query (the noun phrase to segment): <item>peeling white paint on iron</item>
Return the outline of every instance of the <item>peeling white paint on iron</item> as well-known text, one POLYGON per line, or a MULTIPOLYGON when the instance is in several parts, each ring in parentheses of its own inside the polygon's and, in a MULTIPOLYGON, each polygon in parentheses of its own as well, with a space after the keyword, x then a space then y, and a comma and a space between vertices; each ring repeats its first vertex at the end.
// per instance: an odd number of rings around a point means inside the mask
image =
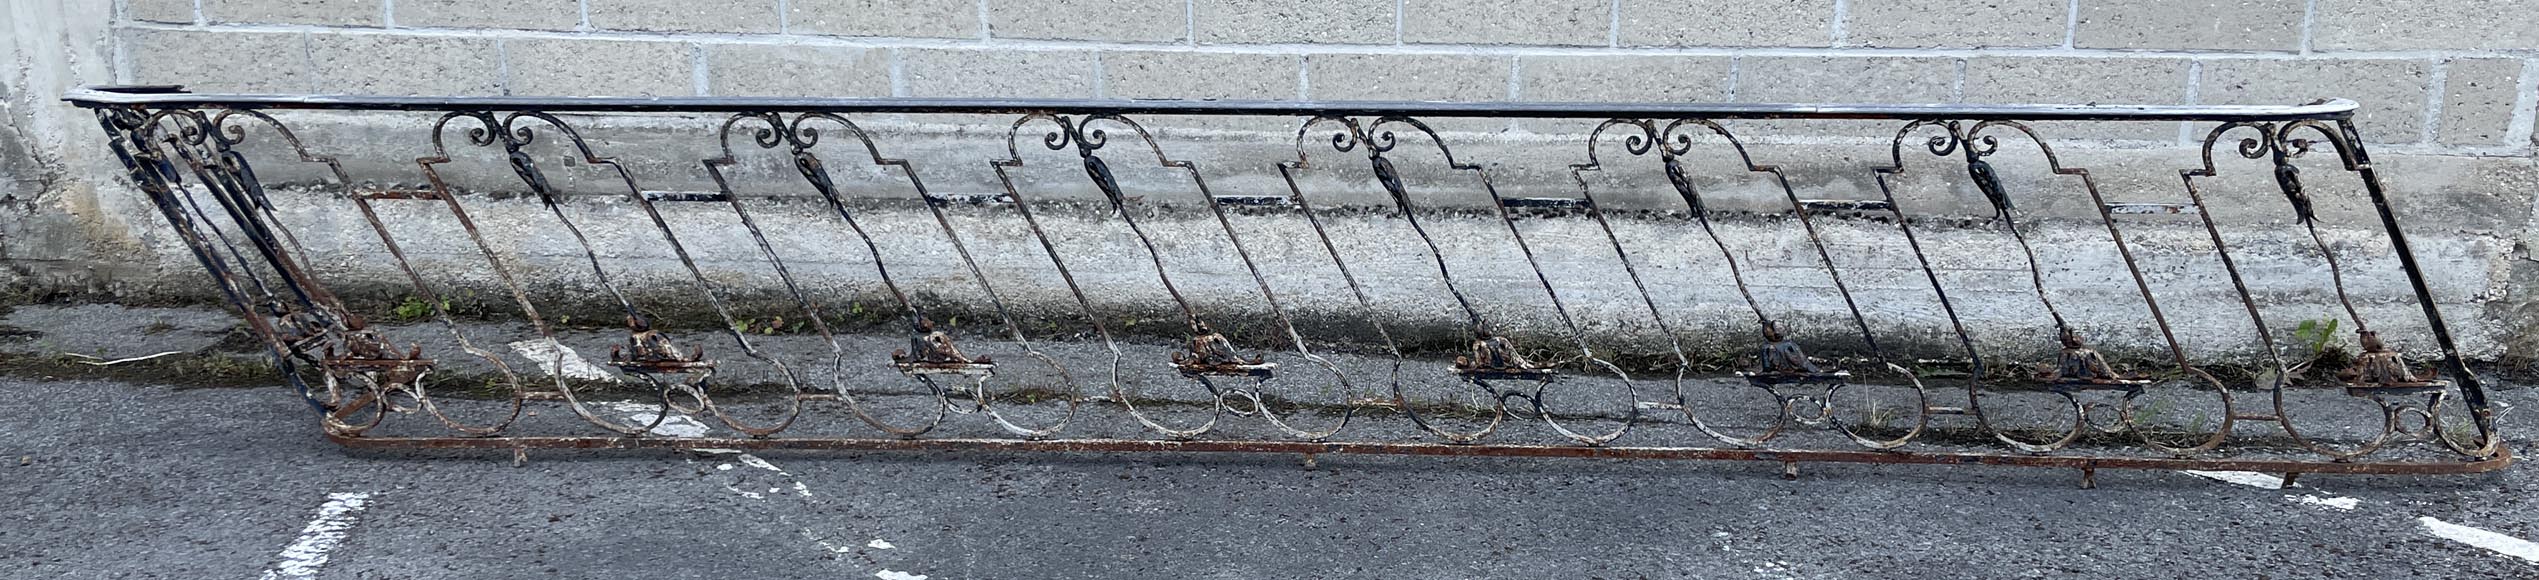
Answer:
POLYGON ((618 382, 618 378, 607 370, 589 362, 572 349, 551 338, 541 338, 507 343, 511 348, 525 358, 537 364, 539 368, 550 376, 562 376, 573 379, 618 382))
POLYGON ((296 540, 284 548, 280 554, 280 561, 261 575, 262 580, 314 578, 319 570, 330 558, 330 552, 340 544, 356 520, 356 514, 367 507, 370 492, 341 492, 328 494, 328 500, 320 506, 316 517, 305 526, 296 540))
POLYGON ((2285 488, 2282 476, 2278 474, 2238 471, 2217 471, 2181 470, 2181 472, 2218 481, 2266 489, 2281 489, 2285 488))
POLYGON ((2426 534, 2484 549, 2539 564, 2539 544, 2503 534, 2477 528, 2450 523, 2431 517, 2421 517, 2417 519, 2426 534))

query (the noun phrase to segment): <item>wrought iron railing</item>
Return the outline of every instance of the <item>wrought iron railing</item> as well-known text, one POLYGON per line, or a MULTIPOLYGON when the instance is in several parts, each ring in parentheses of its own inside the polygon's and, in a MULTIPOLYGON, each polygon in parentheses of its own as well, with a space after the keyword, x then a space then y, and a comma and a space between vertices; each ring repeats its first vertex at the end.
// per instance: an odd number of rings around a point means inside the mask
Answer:
POLYGON ((2274 472, 2451 473, 2493 470, 2510 461, 2477 377, 2468 370, 2344 100, 2299 106, 1908 106, 849 99, 397 97, 200 95, 151 86, 78 91, 68 100, 93 111, 138 186, 320 415, 329 438, 349 446, 1151 450, 1682 458, 2257 470, 2274 472), (1107 292, 1048 231, 1053 204, 1016 185, 1029 140, 1072 159, 1097 196, 1089 216, 1119 230, 1102 252, 1127 252, 1169 296, 1167 332, 1131 331, 1097 304, 1107 292), (2183 345, 2127 233, 2147 218, 2202 235, 2259 347, 2236 362, 2207 361, 2183 345), (2004 240, 2042 312, 2035 371, 2001 361, 1980 344, 1928 245, 1934 228, 2004 240), (2089 169, 2064 165, 2040 123, 2187 123, 2202 163, 2176 171, 2185 202, 2146 202, 2104 191, 2089 169), (1223 196, 1140 121, 1160 117, 1293 119, 1294 157, 1274 162, 1283 195, 1223 196), (1567 119, 1593 125, 1579 148, 1543 147, 1533 155, 1573 155, 1574 197, 1503 196, 1489 168, 1456 156, 1431 120, 1567 119), (1809 199, 1784 168, 1751 152, 1743 127, 1770 120, 1852 120, 1884 127, 1867 199, 1809 199), (282 119, 303 110, 430 113, 419 187, 366 186, 329 152, 313 150, 282 119), (921 159, 898 158, 866 119, 929 115, 1004 115, 1004 158, 989 159, 1001 196, 959 196, 927 191, 921 159), (2041 240, 2032 206, 2086 204, 2076 223, 2105 234, 2125 273, 2103 272, 2142 309, 2125 327, 2067 319, 2040 254, 2074 242, 2041 240), (592 117, 645 116, 714 126, 710 192, 656 192, 576 126, 592 117), (1676 300, 1617 225, 1682 232, 1693 256, 1717 260, 1752 331, 1741 348, 1694 345, 1676 300), (1879 304, 1819 231, 1828 219, 1892 229, 1909 261, 1884 286, 1930 292, 1948 356, 1909 353, 1872 318, 1917 307, 1879 304), (1727 223, 1799 235, 1789 251, 1841 304, 1837 321, 1785 336, 1790 314, 1720 230, 1727 223), (448 333, 437 352, 398 343, 323 279, 321 263, 351 259, 391 262, 410 287, 406 314, 448 333), (1031 313, 974 245, 986 223, 1026 230, 1073 312, 1031 313), (534 279, 576 268, 584 290, 625 321, 603 368, 576 370, 575 331, 534 279), (661 208, 688 203, 722 206, 754 251, 755 283, 699 266, 699 247, 661 208), (425 241, 451 246, 498 297, 494 323, 527 324, 508 355, 483 342, 483 325, 452 306, 448 265, 418 265, 407 249, 425 241), (2358 187, 2381 245, 2331 242, 2300 160, 2321 152, 2358 187), (2215 204, 2235 201, 2304 235, 2307 246, 2268 256, 2317 262, 2254 272, 2242 265, 2215 204), (2292 329, 2263 308, 2265 275, 2323 268, 2341 314, 2292 329), (800 276, 802 239, 835 243, 887 299, 872 317, 800 276), (1461 334, 1442 348, 1377 308, 1408 271, 1427 276, 1453 309, 1432 317, 1461 334), (449 185, 442 172, 464 151, 492 151, 536 205, 499 206, 449 185), (1979 213, 1915 215, 1897 198, 1909 162, 1946 164, 1936 175, 1981 195, 1979 213), (611 274, 625 247, 656 244, 679 264, 685 300, 667 303, 611 274), (878 214, 932 222, 880 232, 841 174, 876 171, 914 191, 924 210, 878 214), (241 152, 259 147, 323 169, 318 192, 282 204, 241 152), (2041 200, 2004 178, 1995 154, 2028 147, 2087 199, 2041 200), (1767 187, 1762 207, 1713 208, 1695 161, 1724 162, 1767 187), (579 261, 538 263, 476 225, 491 212, 511 212, 579 261), (1523 280, 1547 323, 1522 333, 1501 330, 1509 304, 1485 304, 1472 279, 1523 280), (1474 230, 1430 231, 1446 214, 1502 232, 1518 257, 1477 266, 1447 257, 1474 230), (1664 176, 1645 193, 1663 206, 1624 213, 1600 197, 1597 173, 1626 166, 1664 176), (2347 282, 2402 275, 2420 319, 2384 323, 2393 310, 2358 308, 2347 282), (957 267, 914 281, 880 247, 908 235, 931 237, 957 267), (2236 153, 2267 172, 2265 195, 2209 196, 2220 158, 2236 153), (753 148, 780 157, 799 178, 780 193, 728 177, 753 148), (781 195, 818 201, 825 228, 771 230, 755 216, 781 195), (1357 207, 1301 184, 1298 175, 1337 166, 1372 173, 1357 207), (643 241, 587 227, 594 197, 629 205, 652 230, 643 241), (2418 326, 2440 352, 2438 371, 2411 365, 2377 330, 2395 323, 2418 326), (2158 337, 2138 365, 2112 364, 2085 339, 2093 333, 2158 337), (1247 305, 1190 298, 1176 281, 1197 274, 1244 281, 1247 305), (1406 227, 1394 257, 1335 240, 1371 223, 1406 227), (366 233, 310 236, 309 214, 285 206, 356 212, 366 233), (2324 429, 2295 417, 2338 400, 2370 401, 2362 419, 2324 429), (1130 165, 1178 177, 1164 194, 1133 196, 1118 174, 1130 165), (571 195, 553 179, 560 166, 600 177, 612 194, 571 195), (1228 251, 1202 269, 1166 257, 1199 237, 1228 251), (1621 276, 1576 281, 1546 271, 1550 264, 1603 263, 1621 276), (1527 224, 1572 226, 1549 261, 1527 224), (739 437, 671 436, 703 416, 739 437), (1147 223, 1162 207, 1194 212, 1169 233, 1147 223), (459 227, 419 238, 391 227, 416 220, 459 227), (901 333, 902 348, 878 347, 857 324, 901 333), (1268 256, 1255 223, 1289 224, 1268 256), (695 345, 716 333, 733 344, 720 360, 695 345), (1443 166, 1404 171, 1405 146, 1443 166), (2395 258, 2396 271, 2363 269, 2375 249, 2395 258), (2153 402, 2175 400, 2204 408, 2193 420, 2153 402), (1563 289, 1612 301, 1583 311, 1563 289), (1640 328, 1636 343, 1612 347, 1614 328, 1640 328), (1408 185, 1422 178, 1459 179, 1472 188, 1408 185), (1809 354, 1817 343, 1846 345, 1831 359, 1809 354), (673 308, 712 314, 672 322, 673 308), (1375 220, 1328 223, 1351 210, 1375 220), (2340 345, 2349 321, 2359 353, 2340 345), (1754 354, 1720 364, 1720 349, 1754 354))

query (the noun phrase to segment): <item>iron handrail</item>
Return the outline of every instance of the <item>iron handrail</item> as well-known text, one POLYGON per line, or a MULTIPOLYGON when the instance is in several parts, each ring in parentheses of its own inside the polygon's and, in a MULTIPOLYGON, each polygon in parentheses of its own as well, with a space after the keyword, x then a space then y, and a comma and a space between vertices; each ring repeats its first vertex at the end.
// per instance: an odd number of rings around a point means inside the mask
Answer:
POLYGON ((337 95, 208 94, 177 92, 174 87, 92 88, 70 91, 64 99, 84 107, 122 106, 345 110, 612 112, 687 112, 710 113, 768 111, 848 113, 1010 113, 1331 116, 1397 115, 1434 117, 1610 118, 1623 117, 1694 117, 1720 119, 1870 119, 2222 121, 2336 120, 2350 118, 2359 107, 2353 100, 2331 99, 2303 105, 1820 104, 1519 102, 1491 103, 1424 101, 1307 101, 1127 99, 655 97, 432 96, 428 97, 337 95))

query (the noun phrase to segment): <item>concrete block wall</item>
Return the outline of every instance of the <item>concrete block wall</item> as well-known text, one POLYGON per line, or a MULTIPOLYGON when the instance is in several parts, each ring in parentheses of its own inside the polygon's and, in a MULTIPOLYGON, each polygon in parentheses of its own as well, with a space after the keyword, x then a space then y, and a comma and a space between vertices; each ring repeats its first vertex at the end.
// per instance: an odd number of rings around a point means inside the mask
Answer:
POLYGON ((1975 4, 1929 0, 1550 0, 1205 0, 919 1, 755 0, 715 3, 647 0, 119 0, 113 24, 114 78, 125 83, 181 82, 201 91, 433 94, 964 96, 994 95, 1291 99, 1626 100, 1961 102, 2289 103, 2336 96, 2364 102, 2370 138, 2411 152, 2508 156, 2530 150, 2538 28, 2489 3, 2470 0, 2393 4, 2347 0, 2023 0, 1975 4))
MULTIPOLYGON (((2346 0, 2006 0, 1987 4, 1922 0, 912 0, 737 0, 121 0, 102 6, 18 6, 13 43, 22 54, 59 54, 59 79, 10 81, 12 114, 33 120, 9 166, 62 178, 19 187, 28 216, 6 250, 17 278, 131 294, 182 292, 193 267, 98 158, 91 130, 49 99, 76 83, 178 83, 197 91, 443 95, 823 96, 1966 103, 2292 104, 2336 96, 2362 102, 2361 126, 2436 272, 2437 292, 2475 355, 2492 359, 2539 356, 2539 342, 2520 330, 2539 321, 2533 260, 2534 108, 2539 108, 2539 28, 2486 1, 2442 0, 2402 5, 2346 0)), ((2087 163, 2116 196, 2178 197, 2176 170, 2192 166, 2206 126, 2138 124, 2043 126, 2070 163, 2087 163)), ((1749 123, 1759 162, 1785 165, 1805 197, 1874 197, 1868 166, 1882 163, 1894 124, 1749 123)), ((1502 190, 1519 195, 1577 195, 1569 171, 1585 128, 1573 123, 1441 120, 1460 156, 1492 166, 1502 190)), ((1181 120, 1165 133, 1175 153, 1200 160, 1219 193, 1284 195, 1271 162, 1293 158, 1294 124, 1181 120)), ((982 160, 1001 149, 1008 119, 945 120, 873 118, 940 193, 992 193, 998 186, 982 160)), ((2334 315, 2323 271, 2308 267, 2258 181, 2216 194, 2258 209, 2220 210, 2247 221, 2258 264, 2283 281, 2260 289, 2279 323, 2334 315)), ((2033 342, 2034 320, 2018 304, 2025 287, 1983 232, 1939 232, 1940 263, 1999 343, 2033 342)), ((708 119, 616 121, 591 135, 615 143, 651 189, 710 188, 694 161, 712 154, 708 119)), ((319 117, 311 140, 340 148, 360 179, 411 183, 420 131, 414 121, 319 117)), ((1797 243, 1773 227, 1732 227, 1761 278, 1799 309, 1829 317, 1836 311, 1797 243)), ((1732 299, 1706 274, 1676 299, 1705 322, 1733 323, 1732 299)), ((2360 261, 2381 269, 2359 286, 2370 310, 2404 315, 2410 302, 2385 261, 2360 261)), ((1910 204, 1973 216, 1981 200, 1960 183, 1901 193, 1910 204)), ((298 214, 358 245, 356 223, 318 187, 298 214)), ((1723 204, 1767 208, 1779 192, 1754 178, 1711 177, 1723 204)), ((1704 238, 1640 223, 1649 245, 1693 248, 1667 255, 1705 273, 1704 238)), ((1893 332, 1934 334, 1940 321, 1902 300, 1877 313, 1893 332)), ((2201 250, 2184 223, 2142 234, 2161 254, 2189 261, 2201 250)), ((1661 210, 1668 193, 1642 175, 1602 198, 1661 210)), ((2223 300, 2228 289, 2180 268, 2169 281, 2194 300, 2223 300)), ((2095 251, 2057 263, 2067 279, 2108 272, 2114 256, 2095 251)), ((858 257, 797 268, 857 290, 858 257)), ((2347 213, 2330 234, 2376 250, 2367 214, 2347 213)), ((1869 291, 1910 292, 1920 282, 1895 268, 1863 275, 1869 291)), ((517 189, 495 164, 458 181, 477 190, 517 189)), ((1441 306, 1414 294, 1395 306, 1402 323, 1421 323, 1441 306)), ((1363 203, 1381 202, 1346 177, 1307 182, 1363 203)), ((1024 183, 1061 197, 1088 195, 1080 178, 1024 183)), ((1087 265, 1135 271, 1143 259, 1124 250, 1087 265)), ((2048 225, 2050 239, 2084 240, 2089 222, 2048 225)), ((1206 233, 1209 221, 1164 218, 1160 231, 1206 233)), ((2020 186, 2074 192, 2030 166, 2020 186)), ((344 276, 391 281, 393 272, 340 262, 344 276)), ((2196 338, 2226 343, 2238 329, 2190 327, 2196 338)), ((2125 297, 2132 289, 2119 283, 2065 298, 2125 297)), ((1200 289, 1238 303, 1243 279, 1200 289)), ((1452 177, 1434 167, 1407 167, 1422 182, 1452 177)), ((2109 339, 2138 350, 2157 337, 2137 334, 2109 339)), ((1063 299, 1049 278, 1028 278, 1051 300, 1063 299)), ((755 175, 780 180, 788 168, 763 162, 755 175)), ((2137 315, 2111 308, 2106 321, 2137 315)))

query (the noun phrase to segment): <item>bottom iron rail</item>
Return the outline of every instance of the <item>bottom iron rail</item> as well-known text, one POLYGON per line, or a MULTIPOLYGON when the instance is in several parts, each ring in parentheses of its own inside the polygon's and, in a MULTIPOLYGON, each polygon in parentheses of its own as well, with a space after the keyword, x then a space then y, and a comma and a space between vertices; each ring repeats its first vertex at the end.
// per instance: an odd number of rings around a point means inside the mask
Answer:
POLYGON ((1311 456, 1326 454, 1404 455, 1420 456, 1715 460, 1781 462, 1791 471, 1800 463, 1850 463, 1954 465, 1973 464, 2082 469, 2210 470, 2282 473, 2443 475, 2484 473, 2503 469, 2514 461, 2508 448, 2482 460, 2452 462, 2353 462, 2026 455, 1986 453, 1742 449, 1685 447, 1571 446, 1356 442, 1087 439, 1024 439, 720 438, 604 437, 353 437, 329 434, 329 439, 342 446, 361 449, 602 449, 757 450, 780 449, 890 451, 1275 453, 1311 456))

